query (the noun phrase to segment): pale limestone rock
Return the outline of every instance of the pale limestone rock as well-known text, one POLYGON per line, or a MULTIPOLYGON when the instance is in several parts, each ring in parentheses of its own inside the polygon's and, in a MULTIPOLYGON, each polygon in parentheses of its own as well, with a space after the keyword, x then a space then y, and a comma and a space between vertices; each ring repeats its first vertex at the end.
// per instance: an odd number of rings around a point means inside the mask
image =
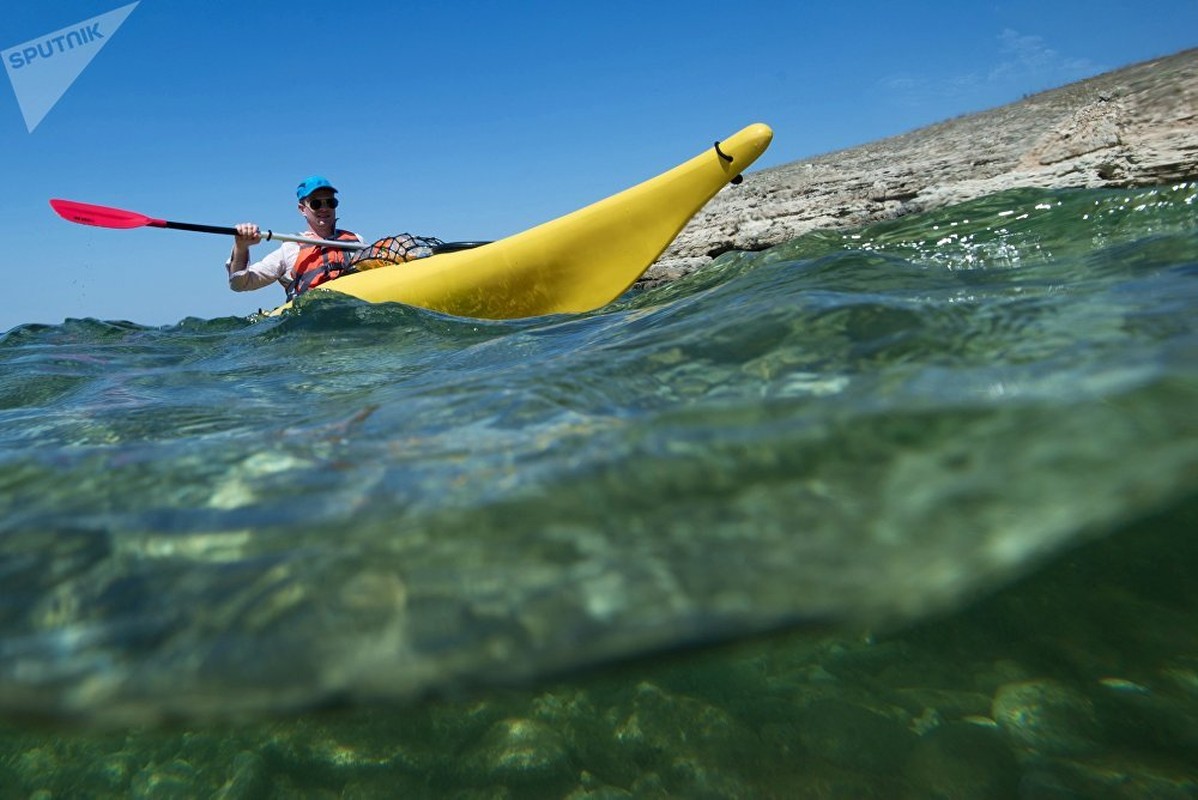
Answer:
POLYGON ((703 268, 712 258, 733 249, 760 250, 818 229, 848 229, 933 209, 1014 188, 1088 188, 1160 185, 1198 178, 1198 48, 1126 68, 1026 98, 1017 103, 944 122, 878 142, 748 174, 741 185, 724 189, 695 217, 643 279, 647 285, 672 280, 703 268))

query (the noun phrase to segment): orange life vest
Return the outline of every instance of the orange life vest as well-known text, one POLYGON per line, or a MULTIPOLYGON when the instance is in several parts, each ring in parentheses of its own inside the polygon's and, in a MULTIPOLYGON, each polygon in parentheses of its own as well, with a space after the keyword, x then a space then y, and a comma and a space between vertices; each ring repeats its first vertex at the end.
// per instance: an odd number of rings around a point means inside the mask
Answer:
MULTIPOLYGON (((293 270, 294 279, 290 285, 286 287, 288 299, 292 299, 312 288, 347 273, 349 257, 355 252, 316 245, 301 245, 293 270)), ((358 241, 357 235, 348 231, 336 229, 332 238, 341 241, 358 241)))

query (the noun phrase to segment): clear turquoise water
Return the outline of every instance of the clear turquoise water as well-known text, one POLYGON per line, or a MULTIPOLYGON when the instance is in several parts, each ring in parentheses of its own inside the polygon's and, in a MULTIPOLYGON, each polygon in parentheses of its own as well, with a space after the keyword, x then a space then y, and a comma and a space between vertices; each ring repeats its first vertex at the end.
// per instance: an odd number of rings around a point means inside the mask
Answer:
POLYGON ((1095 797, 1103 769, 1195 797, 1198 730, 1194 603, 1179 576, 1192 569, 1198 461, 1198 184, 1148 190, 1015 192, 854 232, 816 233, 761 253, 729 254, 685 281, 628 296, 594 314, 508 322, 465 321, 407 308, 315 297, 281 320, 187 320, 165 329, 87 319, 14 328, 0 337, 0 713, 0 779, 20 798, 38 790, 106 796, 392 796, 397 787, 420 796, 962 796, 946 789, 955 763, 994 764, 993 797, 1030 785, 1095 797), (1070 707, 1052 741, 1081 737, 1092 749, 1028 743, 1029 715, 1008 711, 1016 686, 1047 687, 1037 708, 1070 707), (1170 736, 1114 734, 1129 702, 1158 730, 1167 705, 1170 736), (43 734, 46 718, 69 722, 67 739, 43 734))

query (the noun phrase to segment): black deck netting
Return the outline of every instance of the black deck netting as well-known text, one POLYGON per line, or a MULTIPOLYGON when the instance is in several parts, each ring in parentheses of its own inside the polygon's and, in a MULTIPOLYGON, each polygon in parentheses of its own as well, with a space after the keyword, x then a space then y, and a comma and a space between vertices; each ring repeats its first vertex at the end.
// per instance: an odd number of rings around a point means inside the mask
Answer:
POLYGON ((357 252, 349 261, 349 267, 356 272, 405 262, 434 255, 434 248, 443 246, 444 242, 434 237, 417 236, 405 233, 377 240, 365 249, 357 252))

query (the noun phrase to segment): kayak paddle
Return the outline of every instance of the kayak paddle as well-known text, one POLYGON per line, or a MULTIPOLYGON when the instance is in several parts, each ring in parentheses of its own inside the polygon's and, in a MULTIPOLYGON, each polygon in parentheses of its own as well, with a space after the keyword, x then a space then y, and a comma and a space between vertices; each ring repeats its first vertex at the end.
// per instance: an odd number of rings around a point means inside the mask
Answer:
MULTIPOLYGON (((236 228, 170 221, 154 218, 133 211, 61 199, 50 199, 50 206, 64 219, 76 223, 116 229, 130 229, 140 227, 153 227, 236 236, 236 228)), ((366 250, 374 246, 358 242, 303 237, 276 233, 267 229, 262 236, 264 241, 276 240, 329 247, 348 250, 366 250)), ((480 246, 488 242, 457 242, 443 243, 438 243, 431 248, 433 254, 458 251, 480 246)))
MULTIPOLYGON (((76 223, 116 229, 129 229, 146 226, 236 236, 238 231, 234 228, 161 220, 132 211, 61 199, 50 199, 50 205, 63 218, 76 223)), ((369 246, 358 242, 336 241, 277 234, 267 229, 262 236, 264 241, 277 240, 355 250, 364 249, 369 246)))

